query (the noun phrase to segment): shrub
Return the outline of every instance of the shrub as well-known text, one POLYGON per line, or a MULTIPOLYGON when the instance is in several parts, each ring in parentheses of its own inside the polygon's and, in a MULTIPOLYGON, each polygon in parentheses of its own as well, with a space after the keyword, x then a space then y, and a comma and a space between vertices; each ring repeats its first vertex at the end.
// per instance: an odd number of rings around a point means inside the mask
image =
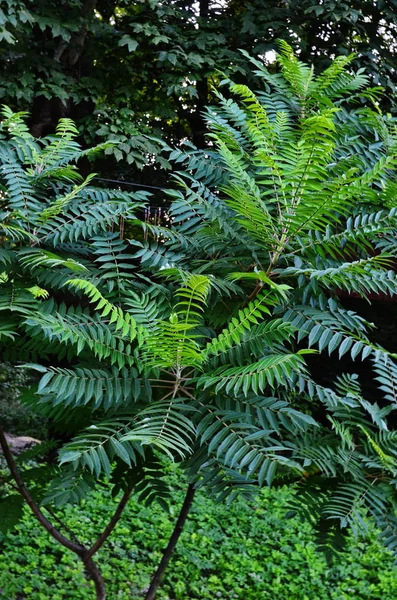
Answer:
MULTIPOLYGON (((330 564, 316 550, 314 533, 309 523, 303 523, 297 518, 285 519, 286 508, 292 493, 284 488, 279 490, 265 490, 253 501, 238 500, 230 506, 216 504, 203 493, 199 493, 158 596, 158 600, 214 600, 218 598, 244 600, 284 598, 289 600, 394 600, 397 593, 397 577, 392 558, 375 539, 376 533, 371 529, 371 541, 360 541, 350 538, 345 552, 330 564)), ((90 600, 93 592, 77 560, 49 539, 30 515, 26 513, 22 523, 0 543, 0 596, 10 600, 40 600, 72 598, 76 600, 90 600)), ((174 490, 170 516, 154 507, 144 507, 133 497, 116 531, 115 538, 99 553, 111 600, 140 600, 170 534, 179 504, 183 498, 183 490, 175 477, 171 484, 174 490)), ((58 514, 80 538, 92 538, 104 527, 113 503, 110 494, 96 491, 84 502, 84 513, 67 505, 58 514)))

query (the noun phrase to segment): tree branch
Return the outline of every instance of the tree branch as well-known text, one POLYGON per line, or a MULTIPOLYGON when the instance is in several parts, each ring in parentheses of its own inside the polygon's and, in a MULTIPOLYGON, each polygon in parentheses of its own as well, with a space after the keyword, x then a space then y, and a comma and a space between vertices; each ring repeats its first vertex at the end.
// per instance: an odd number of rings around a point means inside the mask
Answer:
POLYGON ((66 531, 72 540, 78 544, 83 545, 77 537, 75 533, 54 513, 54 511, 47 506, 45 506, 45 509, 50 515, 58 524, 58 525, 66 531))
POLYGON ((174 551, 179 538, 182 532, 191 507, 194 499, 195 491, 196 491, 193 485, 189 484, 182 507, 180 512, 172 534, 170 538, 159 565, 151 581, 149 589, 145 597, 145 600, 154 600, 165 571, 174 551))
POLYGON ((125 491, 117 507, 115 512, 109 522, 106 526, 102 533, 95 542, 85 555, 85 559, 90 559, 102 546, 106 541, 111 534, 118 522, 128 502, 132 492, 132 487, 131 487, 125 491))
POLYGON ((106 591, 105 584, 100 571, 98 567, 91 557, 87 559, 83 557, 83 561, 87 572, 93 581, 95 586, 96 594, 96 600, 106 600, 106 591))
POLYGON ((54 527, 41 511, 28 490, 25 486, 17 468, 7 441, 3 430, 0 426, 0 444, 5 460, 18 488, 19 492, 25 500, 32 512, 40 523, 55 540, 62 545, 73 552, 82 557, 86 550, 86 549, 82 544, 73 542, 67 538, 54 527))
MULTIPOLYGON (((90 578, 94 582, 97 600, 106 600, 106 593, 105 584, 99 569, 92 559, 92 547, 89 551, 84 545, 79 542, 75 542, 67 538, 58 530, 53 525, 45 516, 37 505, 28 489, 26 488, 22 478, 18 470, 3 430, 0 425, 0 445, 8 467, 15 482, 18 490, 34 515, 45 530, 60 544, 73 552, 80 557, 90 578)), ((97 542, 102 539, 103 533, 93 547, 103 545, 97 542)), ((119 506, 116 512, 118 513, 119 506)))

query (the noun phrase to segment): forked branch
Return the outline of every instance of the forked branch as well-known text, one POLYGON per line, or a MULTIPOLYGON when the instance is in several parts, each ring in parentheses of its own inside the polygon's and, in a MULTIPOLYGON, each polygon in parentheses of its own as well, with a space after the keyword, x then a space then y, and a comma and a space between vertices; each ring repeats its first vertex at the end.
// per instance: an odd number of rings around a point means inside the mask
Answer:
POLYGON ((93 545, 88 550, 73 534, 74 540, 70 539, 65 536, 48 520, 34 500, 30 492, 26 487, 16 465, 3 430, 0 426, 0 445, 8 467, 16 485, 15 486, 38 521, 47 532, 60 544, 80 557, 90 578, 94 582, 97 600, 106 600, 106 592, 105 583, 97 565, 93 560, 93 556, 102 546, 111 534, 120 518, 124 509, 127 504, 132 492, 132 487, 125 491, 111 519, 93 545))

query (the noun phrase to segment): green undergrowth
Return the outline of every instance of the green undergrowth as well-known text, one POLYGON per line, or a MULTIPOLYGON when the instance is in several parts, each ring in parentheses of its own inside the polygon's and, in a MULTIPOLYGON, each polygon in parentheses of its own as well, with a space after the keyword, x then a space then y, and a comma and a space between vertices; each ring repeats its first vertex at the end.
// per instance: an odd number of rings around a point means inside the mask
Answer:
MULTIPOLYGON (((328 566, 323 555, 316 552, 312 528, 297 518, 285 519, 286 505, 290 492, 285 489, 263 491, 256 500, 249 502, 241 499, 230 506, 216 505, 200 492, 158 595, 158 600, 210 599, 273 600, 395 600, 397 596, 397 571, 393 565, 393 558, 377 543, 374 531, 369 542, 350 539, 347 551, 328 566)), ((18 529, 0 539, 0 598, 6 600, 94 600, 92 584, 86 581, 79 560, 52 541, 27 512, 18 529)), ((183 496, 180 490, 173 497, 174 501, 169 515, 156 505, 145 509, 133 498, 114 535, 97 556, 107 583, 109 600, 141 600, 170 532, 183 496)), ((82 507, 67 507, 62 512, 63 521, 86 543, 101 530, 114 509, 114 500, 95 491, 82 507)))

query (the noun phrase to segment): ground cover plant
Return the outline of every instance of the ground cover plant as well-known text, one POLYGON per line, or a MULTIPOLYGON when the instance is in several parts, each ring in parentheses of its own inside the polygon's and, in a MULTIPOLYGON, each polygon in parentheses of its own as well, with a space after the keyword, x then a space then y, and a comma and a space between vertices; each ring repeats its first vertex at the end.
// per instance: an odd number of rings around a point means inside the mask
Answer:
MULTIPOLYGON (((15 465, 0 427, 0 442, 11 474, 1 502, 4 516, 18 517, 9 507, 16 505, 19 492, 49 534, 80 557, 95 584, 97 599, 106 598, 105 583, 93 558, 106 541, 133 493, 144 503, 167 503, 170 495, 161 458, 165 456, 180 464, 189 482, 186 496, 189 506, 198 487, 219 501, 254 496, 263 486, 293 484, 296 493, 290 504, 316 527, 318 544, 325 550, 342 545, 348 526, 359 536, 367 529, 363 515, 370 515, 380 530, 380 537, 390 550, 396 550, 394 420, 397 372, 393 353, 371 342, 371 323, 343 306, 342 292, 369 299, 374 294, 397 294, 397 277, 392 268, 396 247, 396 138, 393 124, 370 110, 349 109, 349 102, 359 102, 361 93, 376 101, 378 91, 367 88, 368 77, 348 70, 352 57, 341 57, 317 77, 310 67, 298 61, 287 44, 280 43, 280 73, 272 75, 257 62, 255 66, 266 90, 257 95, 245 86, 228 82, 228 97, 219 96, 219 106, 207 112, 212 147, 205 153, 174 151, 170 159, 186 163, 170 196, 170 228, 144 223, 138 217, 146 197, 94 188, 90 177, 83 181, 73 164, 84 154, 74 140, 76 132, 70 121, 61 122, 56 135, 37 142, 30 135, 21 116, 5 110, 1 145, 3 196, 2 344, 1 351, 10 358, 17 351, 42 377, 30 405, 64 432, 57 465, 42 462, 39 471, 15 465), (103 480, 110 480, 115 494, 121 493, 119 504, 100 536, 89 544, 71 535, 53 511, 66 502, 79 503, 103 480), (330 389, 310 371, 310 354, 321 353, 326 373, 327 354, 366 362, 379 388, 379 399, 368 396, 353 373, 339 375, 330 389), (144 231, 132 239, 125 232, 136 228, 144 231)), ((163 570, 156 574, 145 598, 154 599, 163 570)))
MULTIPOLYGON (((230 506, 216 504, 200 491, 158 595, 159 600, 185 600, 189 598, 200 600, 228 599, 272 600, 276 597, 297 600, 347 600, 353 597, 358 600, 393 600, 397 592, 397 577, 392 558, 376 540, 376 532, 371 530, 371 541, 358 541, 350 537, 345 553, 328 565, 323 554, 317 551, 314 532, 308 522, 304 523, 298 518, 284 519, 291 492, 284 488, 277 490, 265 490, 253 501, 238 500, 230 506)), ((19 527, 0 541, 0 597, 9 600, 58 600, 69 598, 76 600, 89 600, 93 594, 92 584, 88 582, 77 558, 53 542, 27 512, 19 527)), ((109 544, 99 552, 110 599, 141 600, 172 529, 184 493, 179 474, 172 486, 174 490, 170 516, 155 506, 145 508, 133 497, 109 544)), ((59 515, 79 537, 95 537, 95 533, 103 528, 115 502, 108 493, 94 492, 86 501, 83 514, 67 504, 59 515)))

